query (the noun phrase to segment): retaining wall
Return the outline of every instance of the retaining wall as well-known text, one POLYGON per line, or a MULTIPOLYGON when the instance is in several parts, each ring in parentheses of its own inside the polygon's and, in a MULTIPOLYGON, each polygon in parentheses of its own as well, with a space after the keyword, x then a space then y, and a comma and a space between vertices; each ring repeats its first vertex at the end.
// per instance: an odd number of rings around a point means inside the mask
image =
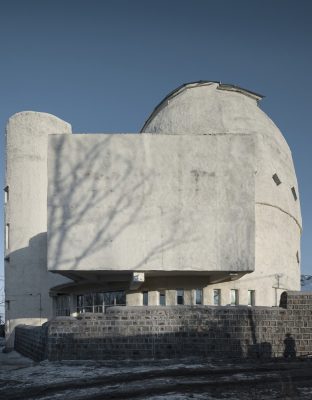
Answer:
POLYGON ((47 327, 46 323, 42 326, 37 326, 19 325, 15 330, 15 350, 27 357, 31 358, 36 361, 41 361, 47 358, 47 338, 48 340, 47 327))
POLYGON ((44 324, 39 335, 38 328, 20 326, 16 328, 15 348, 21 353, 36 360, 47 358, 51 360, 96 359, 169 358, 177 357, 200 356, 219 358, 248 357, 262 358, 267 357, 285 357, 305 356, 312 353, 312 293, 289 292, 281 297, 281 307, 272 308, 264 307, 229 306, 225 307, 200 306, 150 307, 114 307, 107 309, 106 314, 82 314, 79 318, 67 317, 56 318, 44 324))

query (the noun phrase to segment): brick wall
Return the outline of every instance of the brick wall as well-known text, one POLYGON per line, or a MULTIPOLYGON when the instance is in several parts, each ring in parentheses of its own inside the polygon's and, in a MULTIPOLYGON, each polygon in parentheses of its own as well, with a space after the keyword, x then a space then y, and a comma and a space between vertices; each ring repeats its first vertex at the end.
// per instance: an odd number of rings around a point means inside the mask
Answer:
POLYGON ((17 350, 29 357, 34 351, 37 359, 41 355, 51 360, 72 359, 116 359, 139 358, 165 358, 195 356, 201 356, 218 358, 249 357, 264 358, 262 357, 301 356, 312 353, 312 293, 290 292, 282 296, 281 307, 276 308, 239 306, 235 307, 189 306, 161 307, 116 307, 108 308, 105 314, 84 314, 77 318, 57 318, 43 325, 41 337, 36 330, 32 340, 38 344, 29 345, 32 328, 17 327, 17 350), (39 350, 42 343, 46 343, 45 351, 39 350), (46 334, 46 342, 41 338, 46 334))

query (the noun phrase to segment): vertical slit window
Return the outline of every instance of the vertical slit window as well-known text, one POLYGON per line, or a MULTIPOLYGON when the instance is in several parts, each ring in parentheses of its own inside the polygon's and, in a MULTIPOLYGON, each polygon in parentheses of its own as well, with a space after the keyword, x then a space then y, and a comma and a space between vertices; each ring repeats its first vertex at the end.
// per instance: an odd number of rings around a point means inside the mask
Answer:
POLYGON ((276 173, 272 176, 272 178, 277 186, 281 184, 281 181, 276 173))
POLYGON ((5 229, 5 249, 8 250, 9 250, 10 244, 10 225, 8 224, 6 224, 5 229))
POLYGON ((238 305, 239 301, 238 300, 238 290, 236 289, 231 289, 230 296, 231 294, 230 300, 230 304, 233 305, 238 305))
POLYGON ((297 263, 300 264, 299 250, 298 252, 297 250, 296 255, 297 263))
POLYGON ((9 199, 9 188, 7 185, 4 189, 4 204, 8 204, 7 203, 9 199))
POLYGON ((203 303, 203 290, 201 289, 196 289, 195 298, 196 305, 202 305, 203 303))
POLYGON ((292 187, 291 189, 292 193, 293 196, 295 201, 297 200, 297 194, 295 188, 296 187, 292 187))
POLYGON ((255 306, 255 290, 248 290, 248 306, 255 306))
POLYGON ((143 306, 147 306, 148 304, 148 291, 144 291, 143 293, 142 291, 143 297, 143 306))
POLYGON ((182 289, 177 289, 177 300, 176 298, 177 305, 183 305, 184 303, 184 290, 182 289))
POLYGON ((219 289, 214 289, 213 292, 213 304, 216 306, 220 306, 221 304, 221 290, 219 289))
POLYGON ((166 305, 166 296, 165 291, 160 291, 159 294, 159 305, 164 306, 166 305))

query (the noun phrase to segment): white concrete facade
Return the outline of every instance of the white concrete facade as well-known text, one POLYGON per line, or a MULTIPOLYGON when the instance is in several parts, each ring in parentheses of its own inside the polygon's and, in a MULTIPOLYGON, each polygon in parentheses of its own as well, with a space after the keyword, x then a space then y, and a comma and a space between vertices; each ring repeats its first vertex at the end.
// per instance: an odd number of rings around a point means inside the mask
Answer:
POLYGON ((278 305, 280 293, 285 290, 300 290, 300 241, 302 226, 298 187, 290 149, 280 131, 272 121, 258 106, 261 96, 236 87, 210 82, 202 82, 182 86, 166 98, 155 110, 143 128, 143 132, 150 132, 156 134, 183 134, 196 135, 200 133, 210 135, 246 134, 254 137, 256 142, 255 213, 256 228, 255 233, 255 271, 237 280, 207 287, 207 302, 212 305, 213 289, 220 289, 223 293, 221 305, 230 304, 230 289, 236 289, 240 292, 239 304, 247 304, 248 290, 255 290, 255 305, 278 305))
POLYGON ((5 234, 6 325, 8 337, 18 323, 41 324, 58 312, 75 315, 76 311, 103 311, 98 302, 125 302, 130 305, 174 305, 180 302, 187 304, 250 304, 273 306, 278 305, 280 293, 285 290, 300 290, 300 238, 302 226, 298 186, 290 150, 280 131, 258 105, 261 96, 236 87, 208 81, 184 85, 165 98, 148 119, 140 134, 123 134, 71 135, 71 125, 49 114, 30 112, 19 113, 10 118, 7 127, 5 234))
POLYGON ((5 225, 6 229, 5 258, 5 288, 6 310, 6 328, 8 337, 16 325, 23 323, 34 324, 41 324, 52 317, 52 300, 48 293, 52 286, 69 281, 62 277, 48 272, 47 267, 47 163, 47 138, 50 133, 71 133, 71 125, 50 114, 31 112, 22 112, 11 117, 6 128, 6 184, 5 225))

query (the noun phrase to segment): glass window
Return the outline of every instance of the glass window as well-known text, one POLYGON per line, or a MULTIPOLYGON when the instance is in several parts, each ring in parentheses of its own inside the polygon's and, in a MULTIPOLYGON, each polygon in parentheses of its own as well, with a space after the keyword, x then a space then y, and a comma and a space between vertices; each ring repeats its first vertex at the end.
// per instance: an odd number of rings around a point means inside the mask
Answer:
POLYGON ((203 304, 203 290, 201 289, 196 289, 195 296, 195 301, 196 305, 200 305, 203 304))
POLYGON ((105 311, 105 306, 125 305, 125 291, 116 291, 114 292, 98 292, 85 294, 81 294, 77 296, 77 313, 87 312, 100 313, 105 311))
POLYGON ((146 306, 148 305, 148 293, 149 292, 146 291, 142 292, 143 296, 143 305, 146 306))
POLYGON ((56 297, 56 316, 70 316, 70 299, 69 295, 65 295, 61 294, 56 297))
POLYGON ((233 305, 238 305, 238 290, 236 289, 231 289, 231 295, 230 304, 233 305))
POLYGON ((164 306, 166 305, 166 296, 165 291, 160 291, 159 294, 159 305, 164 306))
POLYGON ((248 290, 248 305, 250 306, 254 306, 255 304, 255 290, 248 290))
POLYGON ((221 290, 219 289, 214 289, 213 292, 213 304, 216 306, 220 306, 221 304, 221 290))
POLYGON ((176 290, 177 294, 177 305, 183 305, 184 303, 184 290, 182 289, 178 289, 176 290))

